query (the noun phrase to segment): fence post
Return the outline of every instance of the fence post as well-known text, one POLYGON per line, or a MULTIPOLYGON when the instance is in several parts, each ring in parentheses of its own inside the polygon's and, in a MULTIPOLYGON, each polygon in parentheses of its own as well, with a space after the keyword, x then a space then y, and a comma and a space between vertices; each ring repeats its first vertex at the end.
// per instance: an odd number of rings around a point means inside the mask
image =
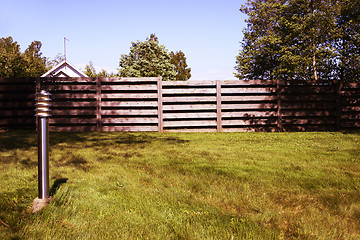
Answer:
POLYGON ((277 125, 278 131, 284 131, 283 125, 282 122, 281 105, 281 100, 282 82, 280 80, 276 80, 276 90, 277 108, 277 125))
POLYGON ((163 106, 162 89, 162 79, 163 78, 159 77, 157 79, 157 87, 158 105, 158 130, 159 132, 163 132, 163 106))
POLYGON ((217 121, 217 132, 222 132, 222 114, 221 97, 221 82, 222 81, 218 80, 216 82, 216 103, 217 121))
POLYGON ((338 80, 335 85, 336 95, 337 93, 336 100, 337 107, 336 110, 336 126, 338 131, 340 131, 342 128, 341 124, 342 116, 342 95, 341 91, 343 86, 342 82, 338 80))
POLYGON ((101 78, 97 77, 96 78, 96 121, 97 127, 96 125, 97 132, 102 132, 102 122, 101 105, 101 78))

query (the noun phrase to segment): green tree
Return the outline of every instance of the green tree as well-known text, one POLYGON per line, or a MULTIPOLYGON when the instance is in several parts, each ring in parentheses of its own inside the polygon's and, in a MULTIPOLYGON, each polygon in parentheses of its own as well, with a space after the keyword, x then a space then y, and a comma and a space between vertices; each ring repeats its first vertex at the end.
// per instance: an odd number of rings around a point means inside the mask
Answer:
POLYGON ((8 37, 6 38, 1 38, 0 41, 0 77, 22 77, 24 72, 24 64, 22 56, 21 57, 20 47, 18 43, 13 41, 12 37, 8 37))
POLYGON ((167 50, 163 45, 160 45, 158 40, 155 34, 151 34, 149 38, 145 41, 132 42, 132 46, 130 49, 130 53, 126 55, 122 55, 119 62, 119 75, 122 77, 157 77, 161 76, 163 80, 167 81, 176 79, 175 66, 170 62, 171 58, 167 50))
POLYGON ((186 62, 186 58, 184 53, 181 51, 179 51, 175 53, 172 50, 170 53, 171 60, 170 61, 175 67, 176 76, 175 79, 181 81, 185 81, 190 79, 191 77, 191 68, 188 68, 188 66, 186 62))
POLYGON ((337 69, 339 78, 344 82, 360 82, 360 13, 360 1, 343 0, 338 3, 336 20, 337 28, 339 29, 336 36, 336 48, 338 52, 338 60, 337 58, 338 67, 337 69))
POLYGON ((238 72, 234 75, 241 79, 272 79, 276 78, 275 73, 279 65, 279 54, 281 47, 281 38, 277 34, 277 17, 280 13, 284 1, 279 1, 271 0, 273 1, 258 0, 256 1, 248 1, 246 5, 243 5, 240 11, 248 15, 247 23, 247 27, 244 31, 244 38, 242 44, 242 50, 240 51, 236 61, 237 64, 235 68, 238 72))
POLYGON ((16 41, 13 41, 12 37, 5 38, 0 38, 0 77, 38 77, 47 71, 46 64, 47 61, 45 57, 42 57, 42 53, 40 51, 42 45, 41 42, 37 41, 32 42, 25 51, 24 53, 20 53, 20 47, 16 41))
POLYGON ((24 71, 23 75, 26 77, 38 77, 45 73, 47 69, 46 65, 47 61, 46 57, 42 57, 42 53, 40 51, 42 45, 40 41, 33 41, 28 47, 22 55, 24 62, 24 71))
POLYGON ((105 70, 103 69, 99 72, 97 73, 95 68, 94 67, 92 62, 91 62, 85 66, 85 70, 84 73, 89 77, 115 77, 115 74, 113 73, 109 73, 105 70))
POLYGON ((359 10, 359 1, 341 0, 325 0, 321 1, 311 0, 248 0, 246 4, 242 6, 241 11, 249 16, 247 20, 247 27, 244 32, 244 39, 242 43, 242 49, 237 57, 235 76, 241 79, 277 79, 314 81, 338 79, 358 79, 360 74, 356 71, 359 65, 359 10))

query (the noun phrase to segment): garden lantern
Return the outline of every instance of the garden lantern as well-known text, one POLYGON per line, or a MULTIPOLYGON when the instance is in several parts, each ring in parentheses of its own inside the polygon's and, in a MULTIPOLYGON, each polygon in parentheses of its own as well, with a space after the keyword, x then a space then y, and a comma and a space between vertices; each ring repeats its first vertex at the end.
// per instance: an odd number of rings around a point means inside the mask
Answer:
POLYGON ((38 197, 34 200, 33 207, 33 212, 39 211, 40 209, 48 204, 50 200, 49 191, 49 146, 48 119, 51 115, 50 114, 50 96, 52 95, 44 90, 42 90, 35 94, 36 105, 36 115, 38 123, 38 197))

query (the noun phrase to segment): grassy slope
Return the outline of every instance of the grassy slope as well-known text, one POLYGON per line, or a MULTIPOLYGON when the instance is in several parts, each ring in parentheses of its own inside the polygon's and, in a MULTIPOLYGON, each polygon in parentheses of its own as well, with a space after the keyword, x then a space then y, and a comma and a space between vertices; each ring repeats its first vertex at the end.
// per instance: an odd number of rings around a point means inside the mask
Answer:
POLYGON ((30 214, 32 200, 37 196, 37 160, 36 135, 32 132, 13 132, 0 134, 0 178, 2 185, 0 189, 0 238, 23 238, 112 239, 253 239, 360 239, 360 134, 332 133, 81 133, 51 133, 50 169, 51 183, 58 187, 49 206, 37 214, 30 214))

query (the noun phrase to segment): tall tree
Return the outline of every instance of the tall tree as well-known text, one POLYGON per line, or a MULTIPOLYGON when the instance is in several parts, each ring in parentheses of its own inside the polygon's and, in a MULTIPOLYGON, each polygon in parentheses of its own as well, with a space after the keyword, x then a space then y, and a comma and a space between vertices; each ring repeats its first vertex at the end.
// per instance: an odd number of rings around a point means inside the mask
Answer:
POLYGON ((32 42, 25 51, 24 53, 20 53, 20 47, 17 43, 13 41, 12 37, 5 38, 0 38, 0 77, 38 77, 47 71, 46 64, 46 58, 41 56, 43 55, 40 50, 42 45, 41 42, 37 41, 32 42))
POLYGON ((255 1, 248 1, 247 4, 242 6, 240 10, 241 11, 249 16, 247 20, 247 27, 244 32, 244 38, 242 44, 242 49, 239 54, 236 62, 237 64, 235 68, 237 70, 236 77, 243 79, 271 79, 276 78, 275 73, 279 65, 279 54, 281 47, 281 38, 276 34, 277 28, 277 16, 281 13, 282 4, 286 1, 280 1, 272 0, 268 1, 262 0, 257 0, 255 1))
POLYGON ((184 53, 181 51, 179 51, 175 53, 172 50, 170 53, 171 61, 170 61, 175 67, 176 76, 175 79, 179 81, 185 81, 190 79, 191 77, 191 68, 188 68, 188 66, 186 62, 186 58, 184 53))
POLYGON ((0 41, 0 77, 22 77, 24 72, 24 64, 22 56, 21 57, 20 47, 18 43, 13 41, 12 37, 8 37, 6 38, 1 38, 0 41))
POLYGON ((40 41, 33 41, 28 47, 22 55, 25 63, 24 66, 24 76, 27 77, 38 77, 45 73, 47 69, 46 65, 47 61, 46 57, 42 57, 42 54, 40 50, 42 45, 40 41))
POLYGON ((171 58, 167 50, 163 45, 160 45, 158 40, 154 33, 147 40, 142 42, 140 41, 132 42, 132 46, 130 49, 130 53, 126 55, 122 55, 119 62, 119 75, 123 77, 157 77, 161 76, 163 80, 167 81, 170 80, 175 80, 176 74, 175 70, 175 66, 170 62, 171 58))
MULTIPOLYGON (((314 0, 249 0, 240 10, 248 15, 247 26, 244 32, 244 39, 242 43, 242 49, 237 57, 236 76, 241 79, 276 79, 316 81, 339 79, 339 68, 344 72, 350 72, 344 69, 349 65, 343 63, 352 61, 354 66, 359 63, 359 58, 350 56, 344 52, 344 44, 349 45, 346 49, 354 54, 359 47, 355 31, 360 23, 345 21, 350 27, 345 29, 344 22, 339 21, 344 17, 344 10, 349 8, 349 0, 324 0, 320 1, 314 0), (348 42, 341 38, 347 35, 353 39, 348 42), (339 48, 341 44, 343 48, 339 48)), ((354 1, 350 9, 356 9, 353 5, 359 5, 358 1, 354 1)), ((355 14, 350 14, 353 20, 355 14)))
POLYGON ((360 1, 343 0, 338 2, 336 22, 338 30, 337 35, 336 47, 338 51, 338 58, 336 62, 338 63, 338 75, 340 79, 344 82, 360 82, 360 1))

